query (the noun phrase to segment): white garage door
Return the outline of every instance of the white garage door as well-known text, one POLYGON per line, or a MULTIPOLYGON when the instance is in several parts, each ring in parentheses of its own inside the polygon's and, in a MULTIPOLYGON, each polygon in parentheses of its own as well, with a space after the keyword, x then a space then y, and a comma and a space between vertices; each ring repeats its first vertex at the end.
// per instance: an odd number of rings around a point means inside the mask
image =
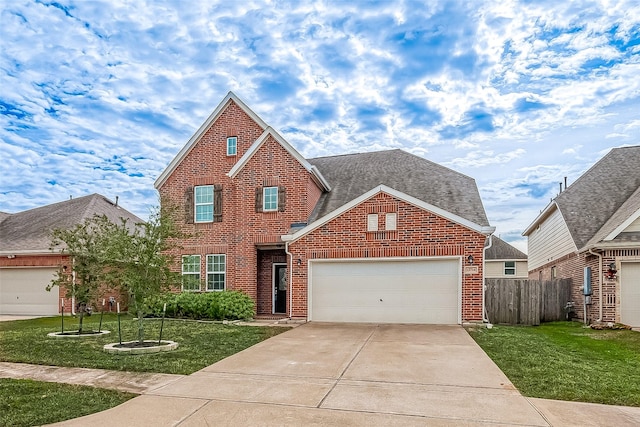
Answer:
POLYGON ((58 288, 54 288, 49 292, 45 289, 54 277, 55 269, 49 268, 4 268, 0 270, 0 314, 29 315, 53 315, 58 313, 58 288))
POLYGON ((342 322, 416 323, 431 324, 460 324, 460 268, 458 259, 414 260, 321 261, 311 261, 309 299, 310 305, 309 319, 315 321, 342 322))
POLYGON ((621 323, 635 327, 640 327, 640 263, 622 263, 620 275, 621 283, 621 323))

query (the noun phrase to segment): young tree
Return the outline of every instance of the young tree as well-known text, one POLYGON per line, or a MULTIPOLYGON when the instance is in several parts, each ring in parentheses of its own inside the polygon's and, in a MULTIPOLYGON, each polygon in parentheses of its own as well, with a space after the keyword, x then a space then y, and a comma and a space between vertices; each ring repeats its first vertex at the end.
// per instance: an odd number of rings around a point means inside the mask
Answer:
POLYGON ((172 269, 175 264, 174 250, 178 239, 184 236, 176 226, 173 218, 174 209, 165 203, 163 206, 154 210, 146 223, 137 224, 133 228, 123 220, 109 237, 108 242, 105 247, 110 264, 108 271, 108 278, 129 295, 130 310, 134 312, 138 319, 138 340, 141 344, 144 340, 144 316, 146 315, 144 302, 146 298, 156 296, 167 291, 180 280, 180 274, 172 269))
POLYGON ((79 334, 83 334, 83 320, 85 313, 89 312, 90 308, 89 304, 97 295, 104 283, 105 271, 105 237, 113 230, 114 226, 106 217, 96 216, 90 218, 70 229, 56 229, 52 231, 51 249, 60 247, 62 254, 68 254, 71 262, 70 266, 60 266, 55 277, 47 287, 48 292, 56 285, 65 289, 65 297, 74 299, 79 317, 79 334))

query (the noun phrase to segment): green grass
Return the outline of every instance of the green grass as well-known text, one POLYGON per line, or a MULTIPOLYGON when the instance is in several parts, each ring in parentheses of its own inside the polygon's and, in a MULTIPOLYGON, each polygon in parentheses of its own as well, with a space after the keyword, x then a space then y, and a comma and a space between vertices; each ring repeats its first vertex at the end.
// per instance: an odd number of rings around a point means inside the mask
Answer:
POLYGON ((522 394, 531 397, 632 406, 640 406, 640 333, 627 330, 593 330, 575 322, 552 322, 535 327, 517 326, 495 326, 491 329, 473 329, 468 332, 501 369, 522 394))
POLYGON ((83 386, 41 382, 28 380, 0 379, 0 427, 18 427, 48 424, 86 415, 108 409, 124 402, 135 396, 134 394, 83 386))
MULTIPOLYGON (((164 324, 162 339, 176 341, 180 345, 176 351, 138 355, 122 355, 105 353, 102 348, 105 344, 118 342, 118 323, 115 315, 105 315, 101 330, 110 330, 111 334, 98 337, 77 338, 47 338, 47 333, 60 331, 60 317, 53 317, 4 322, 0 322, 0 361, 71 367, 97 368, 126 371, 183 374, 190 374, 272 336, 284 332, 288 328, 270 327, 240 326, 178 320, 167 320, 164 324)), ((137 324, 132 317, 123 315, 121 319, 122 341, 136 340, 137 324)), ((150 319, 145 321, 146 339, 158 339, 161 320, 150 319)), ((97 330, 100 316, 95 314, 85 318, 85 325, 97 330)), ((77 319, 65 316, 65 330, 77 329, 77 319)))

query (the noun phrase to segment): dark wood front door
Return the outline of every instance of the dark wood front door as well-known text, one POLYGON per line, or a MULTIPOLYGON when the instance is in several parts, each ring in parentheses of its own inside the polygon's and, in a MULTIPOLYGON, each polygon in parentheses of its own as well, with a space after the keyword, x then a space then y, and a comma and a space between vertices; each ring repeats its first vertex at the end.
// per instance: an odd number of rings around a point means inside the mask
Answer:
POLYGON ((286 313, 287 289, 287 265, 274 265, 274 305, 273 309, 274 313, 286 313))

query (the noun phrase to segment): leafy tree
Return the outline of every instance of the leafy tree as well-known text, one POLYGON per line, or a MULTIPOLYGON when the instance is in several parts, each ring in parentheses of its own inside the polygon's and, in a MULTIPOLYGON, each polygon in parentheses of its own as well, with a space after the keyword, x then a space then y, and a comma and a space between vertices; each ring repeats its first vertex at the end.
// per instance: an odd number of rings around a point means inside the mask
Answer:
POLYGON ((47 287, 48 292, 56 286, 65 288, 65 297, 75 299, 77 313, 79 314, 79 334, 83 333, 83 320, 85 313, 90 312, 90 302, 97 297, 97 293, 102 289, 105 269, 105 238, 114 226, 105 216, 97 216, 87 219, 81 224, 69 229, 56 229, 52 231, 51 249, 60 247, 61 253, 70 255, 71 266, 60 266, 55 277, 47 287))
POLYGON ((163 207, 154 209, 146 223, 136 224, 133 228, 124 220, 118 224, 109 236, 105 246, 106 256, 109 260, 109 266, 107 273, 108 279, 129 295, 129 310, 134 312, 138 319, 138 342, 144 342, 144 318, 146 314, 147 306, 144 299, 156 296, 171 289, 173 285, 179 283, 180 274, 172 269, 175 264, 176 243, 180 237, 185 237, 176 226, 174 219, 175 209, 166 202, 163 207))

